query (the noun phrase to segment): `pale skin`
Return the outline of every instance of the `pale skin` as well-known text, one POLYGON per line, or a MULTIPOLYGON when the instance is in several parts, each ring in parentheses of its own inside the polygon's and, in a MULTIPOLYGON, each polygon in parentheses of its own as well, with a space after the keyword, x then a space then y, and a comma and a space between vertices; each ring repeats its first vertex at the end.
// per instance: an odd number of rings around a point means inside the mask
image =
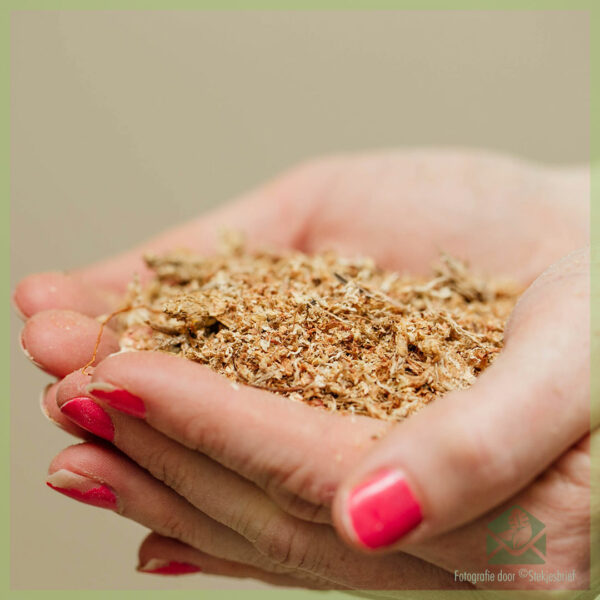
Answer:
MULTIPOLYGON (((598 437, 598 421, 590 421, 589 372, 589 172, 579 168, 544 168, 499 156, 449 151, 422 151, 327 158, 298 167, 229 205, 120 256, 68 274, 47 273, 30 276, 18 285, 13 300, 26 321, 21 340, 31 360, 58 380, 46 390, 42 407, 53 421, 87 442, 67 448, 53 460, 49 471, 67 470, 109 485, 119 497, 117 511, 154 531, 140 547, 140 565, 157 558, 196 564, 205 572, 262 580, 278 585, 333 589, 456 589, 470 586, 456 581, 454 570, 475 572, 488 568, 485 549, 486 524, 516 503, 546 524, 549 542, 545 569, 577 572, 577 580, 560 586, 581 589, 589 586, 590 442, 598 437), (134 271, 145 273, 140 256, 148 248, 157 251, 184 245, 208 254, 214 247, 220 225, 245 231, 250 243, 294 247, 309 252, 332 247, 346 254, 367 253, 387 268, 425 273, 441 248, 468 260, 475 269, 513 277, 529 286, 510 319, 504 351, 469 390, 451 393, 399 425, 328 413, 256 389, 238 387, 203 366, 158 352, 109 355, 118 349, 116 334, 106 329, 94 368, 84 375, 80 370, 92 354, 99 326, 94 316, 111 311, 134 271), (349 490, 382 467, 402 470, 422 508, 423 522, 396 543, 372 553, 362 546, 349 525, 346 509, 349 490), (146 416, 134 418, 95 400, 109 415, 115 430, 112 444, 98 443, 59 410, 73 397, 86 396, 89 381, 110 383, 143 398, 146 416)), ((481 583, 477 587, 547 589, 554 584, 518 581, 514 583, 481 583)))

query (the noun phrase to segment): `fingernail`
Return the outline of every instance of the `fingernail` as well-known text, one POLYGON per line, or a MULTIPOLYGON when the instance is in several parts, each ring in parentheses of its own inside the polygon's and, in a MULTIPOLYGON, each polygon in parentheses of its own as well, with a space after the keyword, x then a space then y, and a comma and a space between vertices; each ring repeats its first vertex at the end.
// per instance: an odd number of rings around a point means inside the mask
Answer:
POLYGON ((140 418, 144 418, 146 411, 142 399, 124 389, 120 389, 110 384, 99 382, 94 382, 86 386, 86 391, 95 397, 104 401, 113 408, 129 415, 140 418))
POLYGON ((179 575, 199 572, 202 570, 198 566, 183 562, 174 561, 170 561, 162 559, 151 559, 137 569, 139 572, 166 575, 179 575))
POLYGON ((46 407, 45 403, 45 399, 48 392, 53 383, 48 383, 43 389, 40 396, 39 403, 41 411, 45 418, 52 423, 56 425, 61 426, 61 424, 52 418, 46 407))
POLYGON ((77 397, 68 401, 60 407, 61 412, 71 420, 82 428, 104 439, 112 442, 114 438, 114 426, 111 419, 106 411, 95 402, 89 398, 85 397, 77 397))
POLYGON ((117 497, 112 489, 105 485, 88 478, 64 469, 61 469, 48 476, 46 483, 49 487, 67 496, 84 503, 103 508, 117 510, 117 497))
POLYGON ((46 370, 44 366, 37 362, 31 354, 26 347, 24 337, 25 328, 23 328, 20 333, 19 338, 19 343, 22 351, 25 355, 34 365, 43 370, 46 370))
POLYGON ((403 474, 398 471, 387 470, 380 473, 356 487, 350 492, 348 502, 348 512, 352 528, 359 541, 365 546, 372 549, 388 546, 396 542, 413 529, 422 521, 422 514, 420 506, 410 489, 403 474))

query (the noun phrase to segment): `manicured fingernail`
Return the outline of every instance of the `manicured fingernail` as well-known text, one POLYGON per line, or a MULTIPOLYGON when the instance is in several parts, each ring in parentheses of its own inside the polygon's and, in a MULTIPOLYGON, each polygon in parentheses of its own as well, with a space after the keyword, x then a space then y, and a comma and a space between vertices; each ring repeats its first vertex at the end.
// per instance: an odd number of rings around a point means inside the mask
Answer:
POLYGON ((85 397, 77 397, 68 401, 60 407, 62 413, 75 423, 84 429, 104 439, 112 442, 114 438, 114 426, 107 412, 95 402, 89 398, 85 397))
POLYGON ((351 526, 357 538, 364 546, 374 549, 391 545, 397 541, 417 526, 422 521, 422 512, 405 479, 404 475, 400 472, 387 470, 379 473, 374 477, 357 486, 350 492, 348 500, 348 512, 351 526))
POLYGON ((95 397, 104 401, 113 408, 129 415, 140 418, 144 418, 146 411, 142 399, 124 389, 120 389, 110 384, 99 382, 93 382, 86 387, 86 391, 95 397))
POLYGON ((64 469, 61 469, 48 476, 46 483, 51 488, 67 496, 88 504, 102 508, 117 509, 117 497, 112 489, 105 485, 88 478, 64 469))
POLYGON ((196 573, 202 571, 198 566, 183 562, 165 560, 163 559, 151 559, 137 569, 139 572, 166 575, 178 575, 196 573))

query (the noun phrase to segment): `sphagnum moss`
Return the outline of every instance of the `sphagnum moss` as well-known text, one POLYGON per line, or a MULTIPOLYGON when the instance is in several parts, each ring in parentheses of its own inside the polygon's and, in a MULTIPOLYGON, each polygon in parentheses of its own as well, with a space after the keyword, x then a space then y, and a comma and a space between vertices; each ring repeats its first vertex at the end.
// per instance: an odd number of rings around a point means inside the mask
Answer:
POLYGON ((172 353, 206 365, 237 383, 271 391, 327 410, 400 421, 447 392, 469 387, 481 371, 488 367, 502 348, 504 327, 520 291, 516 284, 503 280, 474 276, 461 261, 444 254, 428 279, 381 270, 368 258, 347 259, 330 252, 308 255, 295 251, 269 251, 247 252, 238 244, 213 256, 201 257, 185 251, 144 257, 155 277, 147 284, 132 283, 117 323, 123 351, 151 350, 172 353))

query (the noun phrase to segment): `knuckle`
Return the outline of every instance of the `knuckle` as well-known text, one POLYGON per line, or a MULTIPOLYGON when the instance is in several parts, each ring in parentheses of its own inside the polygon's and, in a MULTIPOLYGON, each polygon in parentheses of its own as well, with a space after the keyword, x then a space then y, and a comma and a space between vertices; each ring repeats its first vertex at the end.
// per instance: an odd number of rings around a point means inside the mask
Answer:
POLYGON ((291 568, 297 567, 293 563, 294 553, 291 548, 295 543, 296 532, 287 527, 283 526, 276 520, 265 526, 259 533, 255 540, 254 544, 258 551, 267 556, 271 561, 280 566, 291 568))
POLYGON ((503 487, 518 477, 518 469, 511 454, 503 451, 502 447, 496 444, 493 437, 486 430, 474 428, 467 428, 461 425, 458 429, 453 430, 448 442, 448 459, 450 468, 454 467, 460 472, 469 474, 469 480, 474 482, 483 489, 487 489, 503 487))
POLYGON ((163 516, 164 517, 161 529, 158 533, 164 536, 182 541, 186 541, 190 539, 190 534, 189 527, 177 515, 168 513, 163 516))
POLYGON ((159 480, 163 481, 167 471, 166 462, 167 462, 168 448, 163 445, 153 445, 148 447, 145 453, 143 466, 159 480))
POLYGON ((280 507, 297 517, 310 521, 327 519, 335 492, 335 487, 326 481, 316 477, 314 468, 309 465, 297 465, 293 467, 279 468, 272 468, 265 472, 262 486, 266 493, 277 502, 280 507))
POLYGON ((164 464, 163 482, 184 497, 190 497, 191 493, 190 479, 188 470, 186 466, 176 460, 170 460, 164 464))
POLYGON ((259 531, 254 544, 255 548, 277 566, 293 570, 300 570, 312 572, 317 572, 321 569, 320 565, 322 561, 318 551, 318 544, 314 544, 314 539, 305 530, 305 526, 299 521, 283 518, 273 518, 259 531))
POLYGON ((263 467, 258 483, 268 496, 276 501, 281 508, 287 510, 290 498, 293 494, 284 486, 287 478, 286 474, 284 470, 272 465, 267 468, 263 467))
POLYGON ((227 520, 226 525, 245 538, 253 544, 259 539, 262 533, 264 519, 255 509, 251 501, 243 504, 239 503, 235 506, 235 512, 232 512, 227 520))
POLYGON ((203 413, 199 411, 191 416, 183 426, 183 436, 186 444, 195 450, 200 451, 214 457, 223 455, 225 450, 227 441, 220 427, 213 422, 210 422, 203 413))
POLYGON ((281 508, 291 515, 304 520, 309 521, 323 523, 327 523, 331 522, 331 511, 329 505, 318 504, 307 501, 295 494, 286 493, 284 490, 273 493, 273 498, 281 508))
POLYGON ((185 497, 189 491, 189 474, 185 463, 180 455, 178 447, 170 443, 156 444, 147 452, 145 463, 145 468, 156 478, 185 497))

